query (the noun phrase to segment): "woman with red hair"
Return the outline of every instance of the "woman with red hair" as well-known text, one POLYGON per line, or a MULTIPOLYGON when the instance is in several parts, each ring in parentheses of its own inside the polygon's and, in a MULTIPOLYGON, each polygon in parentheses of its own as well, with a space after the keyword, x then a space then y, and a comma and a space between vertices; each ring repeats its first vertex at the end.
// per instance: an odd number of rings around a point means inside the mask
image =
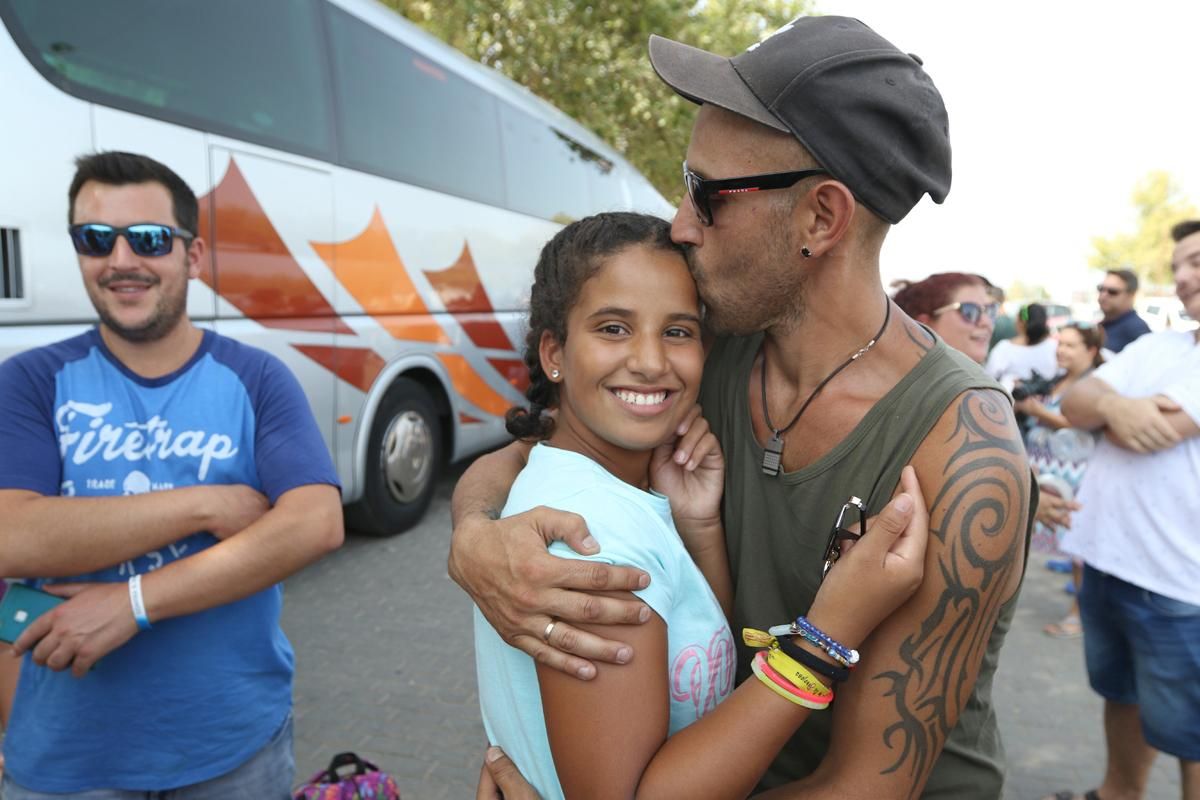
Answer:
POLYGON ((986 361, 990 340, 999 306, 992 299, 989 293, 990 284, 979 275, 956 272, 945 272, 932 275, 919 282, 897 281, 891 285, 898 288, 893 297, 896 304, 912 318, 930 328, 951 346, 982 365, 986 361))

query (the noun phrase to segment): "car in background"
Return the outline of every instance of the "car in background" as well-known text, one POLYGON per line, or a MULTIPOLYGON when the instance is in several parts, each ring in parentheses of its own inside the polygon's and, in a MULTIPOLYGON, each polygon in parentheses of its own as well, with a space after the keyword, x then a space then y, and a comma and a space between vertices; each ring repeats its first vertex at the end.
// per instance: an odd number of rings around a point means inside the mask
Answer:
POLYGON ((1200 327, 1200 322, 1191 318, 1187 313, 1181 301, 1173 296, 1151 296, 1139 299, 1135 306, 1136 311, 1154 331, 1167 330, 1175 330, 1190 331, 1200 327))
POLYGON ((1045 301, 1038 301, 1046 309, 1048 325, 1052 333, 1056 333, 1058 329, 1069 322, 1073 319, 1071 308, 1069 305, 1062 304, 1045 301))

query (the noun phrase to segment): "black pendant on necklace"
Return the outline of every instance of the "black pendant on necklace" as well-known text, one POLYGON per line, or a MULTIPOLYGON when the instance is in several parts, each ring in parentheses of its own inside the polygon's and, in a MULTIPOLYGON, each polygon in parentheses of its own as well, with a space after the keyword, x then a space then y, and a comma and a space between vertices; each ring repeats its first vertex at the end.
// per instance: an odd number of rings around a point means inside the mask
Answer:
POLYGON ((766 444, 764 449, 762 465, 762 472, 769 476, 777 476, 781 468, 781 460, 784 442, 780 432, 776 431, 772 431, 772 435, 766 444))
POLYGON ((873 338, 820 381, 788 424, 779 429, 775 429, 771 422, 767 400, 767 360, 766 351, 762 350, 760 370, 760 384, 763 421, 772 434, 764 448, 762 470, 765 475, 776 476, 781 472, 782 453, 784 444, 783 436, 796 425, 808 407, 827 384, 839 373, 873 348, 884 333, 889 323, 891 301, 885 299, 885 315, 881 326, 873 338))

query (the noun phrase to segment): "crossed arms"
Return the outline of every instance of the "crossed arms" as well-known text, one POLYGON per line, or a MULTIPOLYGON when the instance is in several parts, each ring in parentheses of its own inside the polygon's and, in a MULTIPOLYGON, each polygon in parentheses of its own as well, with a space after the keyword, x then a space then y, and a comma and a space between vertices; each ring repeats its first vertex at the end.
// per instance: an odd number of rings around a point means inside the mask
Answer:
MULTIPOLYGON (((153 622, 226 604, 266 589, 341 545, 343 534, 340 498, 336 486, 315 484, 297 487, 281 494, 273 508, 259 492, 241 485, 197 486, 123 497, 47 497, 28 490, 0 489, 0 574, 9 577, 65 577, 107 568, 167 545, 203 529, 222 539, 215 545, 146 574, 142 585, 148 616, 153 622)), ((69 667, 80 677, 100 658, 138 633, 125 583, 91 584, 61 584, 46 589, 71 599, 34 622, 18 640, 17 651, 33 650, 34 661, 60 671, 69 667)))
POLYGON ((1200 435, 1200 426, 1175 402, 1163 394, 1141 397, 1126 397, 1103 380, 1093 376, 1080 381, 1068 391, 1063 400, 1062 410, 1073 426, 1089 430, 1103 429, 1110 440, 1122 448, 1141 453, 1157 452, 1172 447, 1186 439, 1200 435))

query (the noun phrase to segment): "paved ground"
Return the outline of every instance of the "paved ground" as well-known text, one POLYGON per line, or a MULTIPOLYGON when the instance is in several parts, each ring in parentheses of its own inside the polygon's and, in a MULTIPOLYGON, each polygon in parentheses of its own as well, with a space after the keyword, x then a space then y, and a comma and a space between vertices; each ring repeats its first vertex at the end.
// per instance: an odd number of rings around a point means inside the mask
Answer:
MULTIPOLYGON (((307 778, 339 750, 354 750, 398 775, 406 800, 471 797, 485 743, 475 693, 470 604, 444 572, 450 531, 447 501, 457 472, 442 482, 430 513, 418 528, 387 541, 350 536, 343 550, 288 582, 284 624, 297 652, 296 709, 297 776, 307 778)), ((995 695, 1010 762, 1010 776, 1003 800, 1032 800, 1060 788, 1088 789, 1099 780, 1103 767, 1100 703, 1086 686, 1080 641, 1054 641, 1040 633, 1041 625, 1060 616, 1068 600, 1061 590, 1066 577, 1047 572, 1035 558, 997 677, 995 695)), ((1175 760, 1160 756, 1147 797, 1151 800, 1179 798, 1178 772, 1175 760)))

